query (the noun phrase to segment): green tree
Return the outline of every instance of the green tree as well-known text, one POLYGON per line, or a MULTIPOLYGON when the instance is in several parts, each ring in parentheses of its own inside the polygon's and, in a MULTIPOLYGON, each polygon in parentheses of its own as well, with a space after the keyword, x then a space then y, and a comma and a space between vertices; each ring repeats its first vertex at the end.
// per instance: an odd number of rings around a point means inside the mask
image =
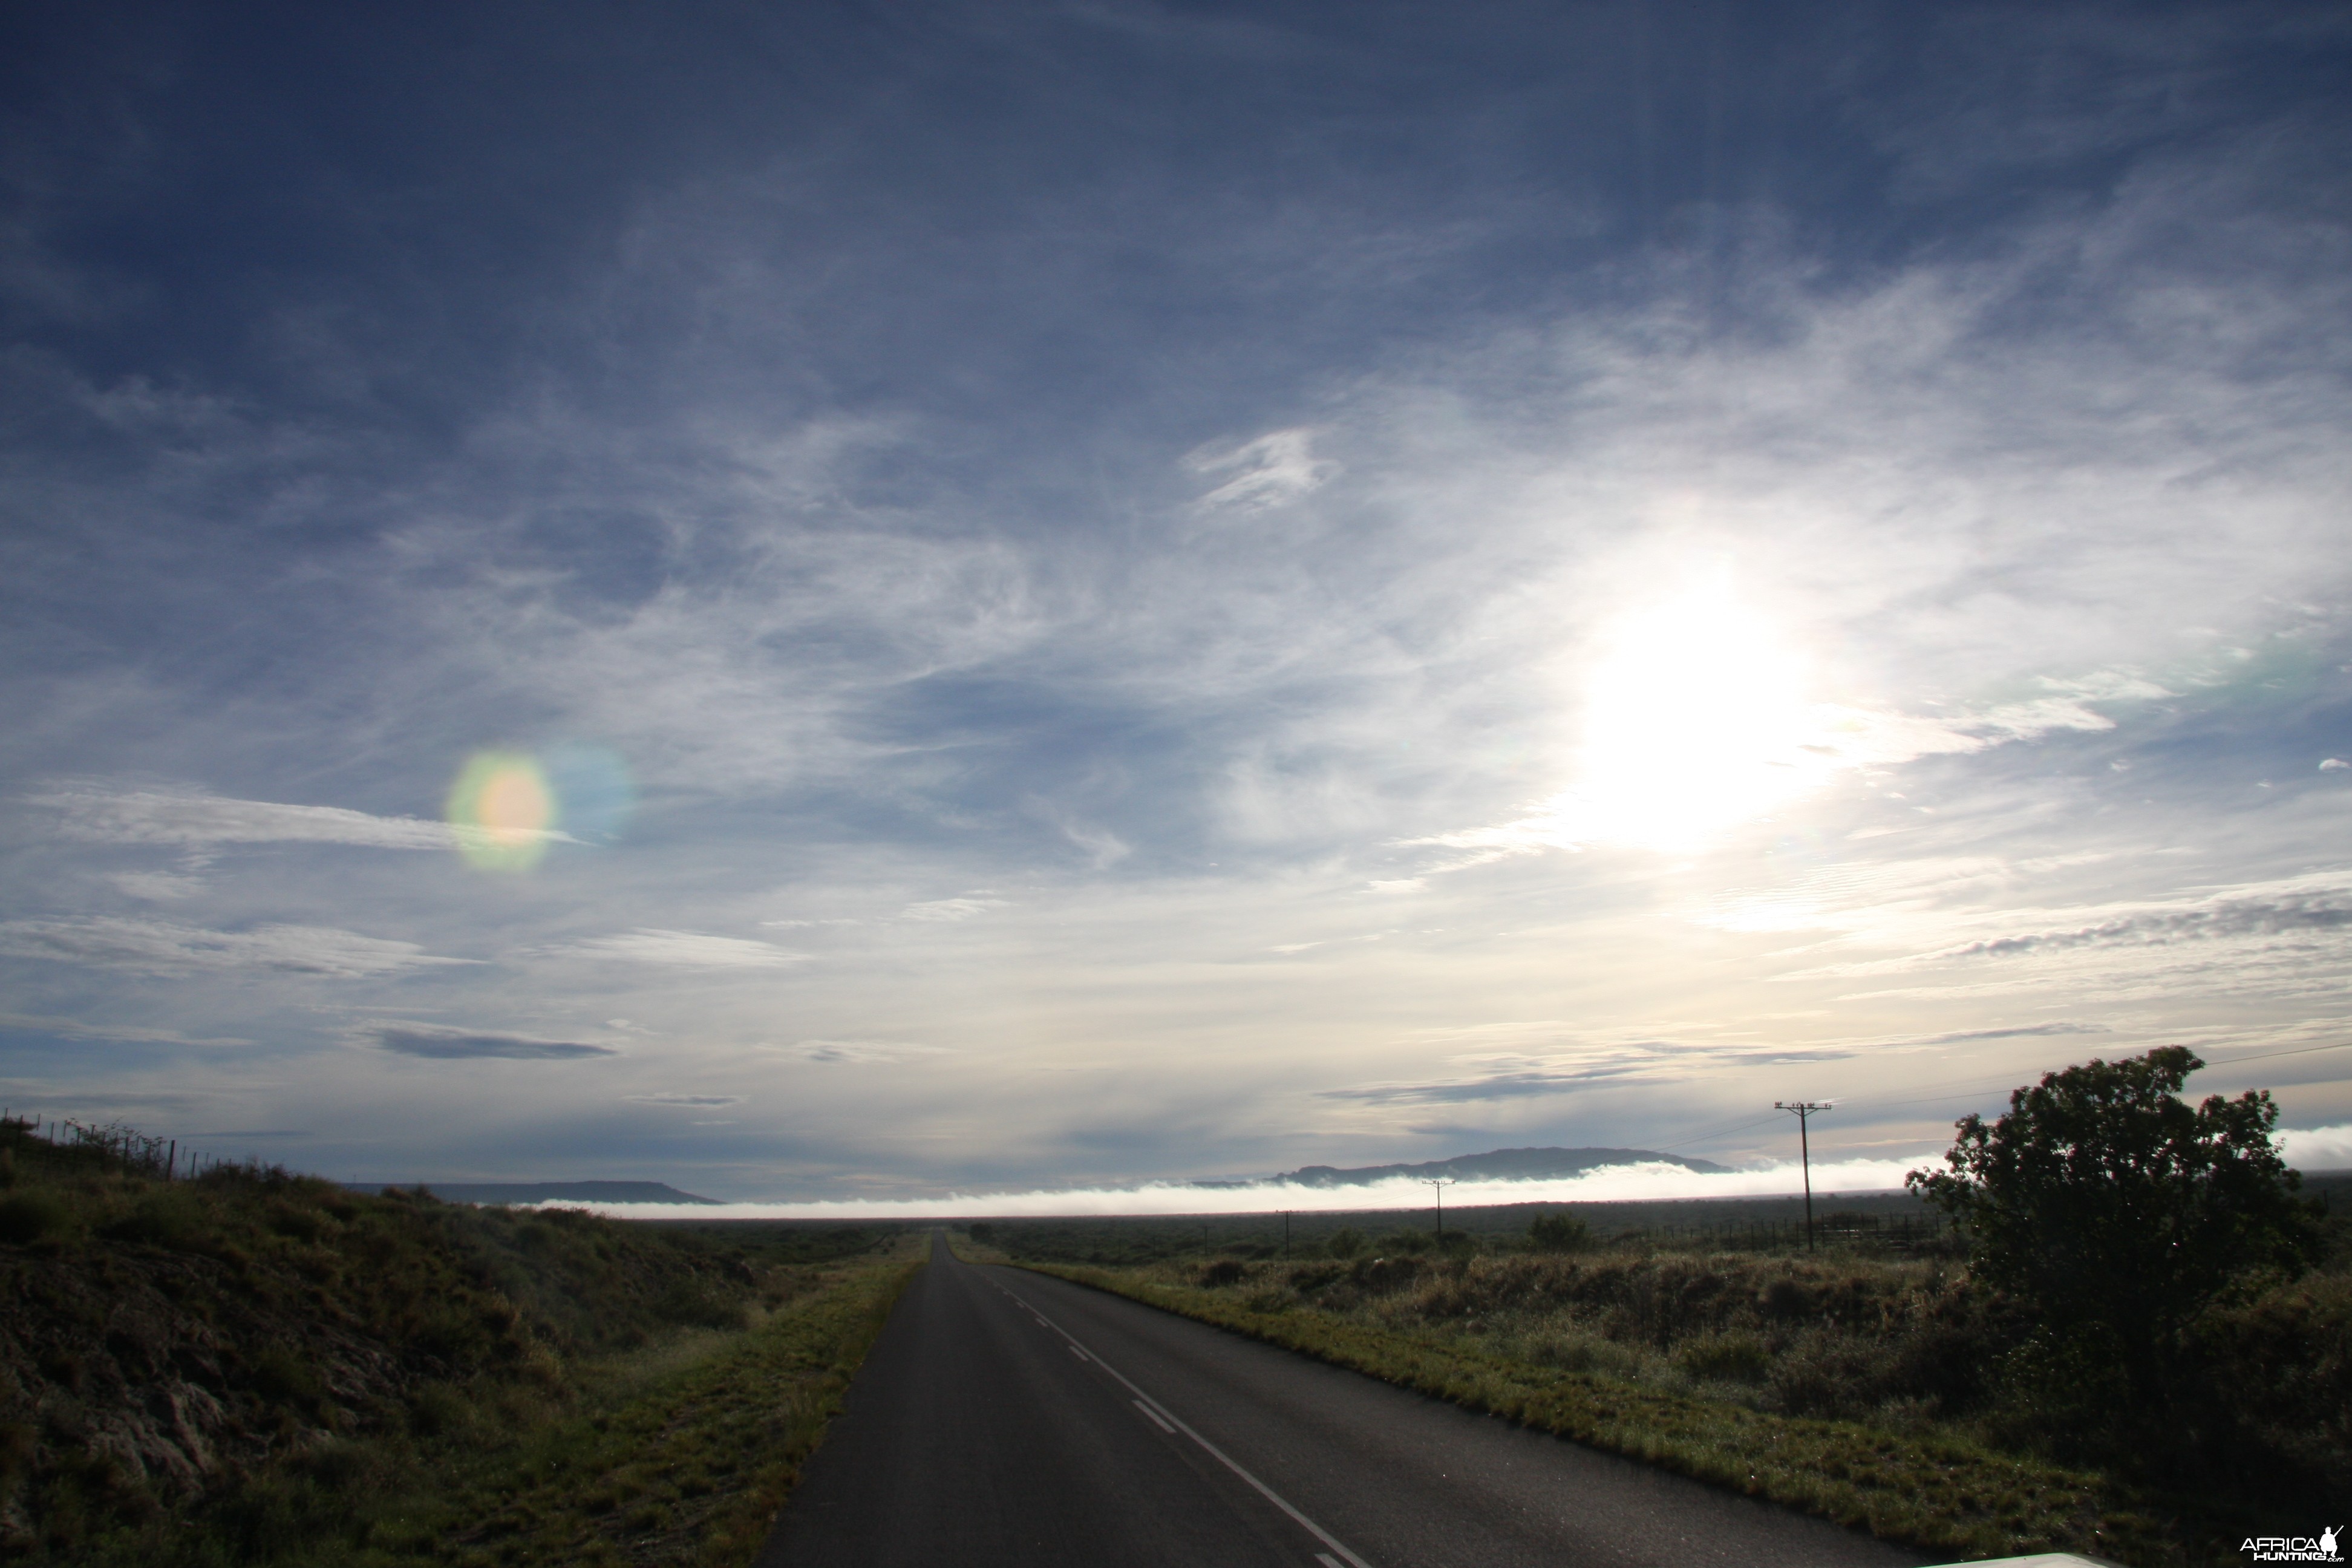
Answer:
POLYGON ((1945 1172, 1912 1173, 1909 1184, 1952 1216, 1967 1235, 1976 1276, 2027 1303, 2055 1344, 2115 1367, 2139 1398, 2167 1403, 2167 1376, 2189 1324, 2234 1284, 2273 1271, 2294 1275, 2310 1263, 2317 1238, 2308 1205, 2295 1195, 2300 1177, 2285 1166, 2270 1142, 2278 1113, 2266 1090, 2189 1105, 2178 1096, 2188 1075, 2205 1065, 2186 1047, 2168 1047, 2112 1063, 2096 1060, 2044 1076, 2038 1086, 2014 1091, 2009 1112, 1990 1124, 1975 1114, 1959 1122, 1945 1172))

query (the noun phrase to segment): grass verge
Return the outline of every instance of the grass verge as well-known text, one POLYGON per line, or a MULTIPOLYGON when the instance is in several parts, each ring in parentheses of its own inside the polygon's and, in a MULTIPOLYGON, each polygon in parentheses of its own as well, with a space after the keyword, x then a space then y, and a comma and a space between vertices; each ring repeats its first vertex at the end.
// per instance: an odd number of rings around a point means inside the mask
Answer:
POLYGON ((2143 1500, 2098 1475, 1996 1452, 1962 1439, 1887 1432, 1861 1423, 1772 1415, 1733 1404, 1640 1387, 1594 1373, 1562 1371, 1484 1353, 1443 1332, 1384 1328, 1301 1305, 1269 1311, 1211 1289, 1152 1280, 1113 1269, 1025 1262, 1021 1267, 1110 1292, 1590 1446, 1814 1514, 1887 1539, 1965 1558, 2070 1550, 2144 1565, 2190 1562, 2143 1500))
POLYGON ((358 1556, 357 1563, 453 1563, 473 1568, 499 1564, 694 1564, 700 1568, 738 1568, 754 1556, 888 1312, 921 1264, 898 1259, 853 1268, 820 1289, 788 1305, 735 1343, 609 1409, 568 1420, 530 1438, 464 1490, 406 1519, 386 1520, 379 1552, 358 1556))

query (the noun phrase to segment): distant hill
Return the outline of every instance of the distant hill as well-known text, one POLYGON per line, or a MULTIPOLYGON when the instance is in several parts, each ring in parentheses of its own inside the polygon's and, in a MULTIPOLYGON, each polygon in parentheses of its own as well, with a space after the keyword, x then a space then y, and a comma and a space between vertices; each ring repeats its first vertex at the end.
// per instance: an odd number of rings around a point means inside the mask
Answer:
POLYGON ((580 1202, 583 1203, 716 1205, 720 1203, 656 1182, 593 1180, 581 1182, 504 1184, 499 1183, 341 1184, 348 1190, 376 1194, 392 1186, 409 1187, 421 1184, 445 1202, 491 1205, 521 1205, 546 1202, 580 1202))
POLYGON ((1452 1177, 1462 1180, 1520 1180, 1571 1176, 1601 1167, 1652 1163, 1668 1163, 1703 1173, 1728 1173, 1730 1168, 1707 1161, 1634 1149, 1546 1147, 1501 1150, 1420 1163, 1402 1163, 1347 1169, 1318 1165, 1282 1173, 1273 1180, 1292 1184, 1324 1187, 1369 1184, 1394 1177, 1429 1178, 1452 1177))

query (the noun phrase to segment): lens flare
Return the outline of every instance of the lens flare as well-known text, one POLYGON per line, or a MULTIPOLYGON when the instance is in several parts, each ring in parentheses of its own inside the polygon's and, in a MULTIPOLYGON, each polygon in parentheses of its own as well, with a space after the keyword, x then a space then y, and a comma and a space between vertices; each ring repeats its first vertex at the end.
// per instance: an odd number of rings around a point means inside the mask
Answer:
POLYGON ((461 772, 448 796, 446 816, 459 848, 472 866, 483 870, 522 871, 538 864, 557 831, 560 800, 536 760, 520 753, 490 752, 475 754, 461 772))
POLYGON ((561 806, 564 833, 593 844, 609 843, 618 838, 632 815, 636 794, 626 765, 616 752, 602 745, 569 741, 551 746, 540 753, 541 771, 561 806))

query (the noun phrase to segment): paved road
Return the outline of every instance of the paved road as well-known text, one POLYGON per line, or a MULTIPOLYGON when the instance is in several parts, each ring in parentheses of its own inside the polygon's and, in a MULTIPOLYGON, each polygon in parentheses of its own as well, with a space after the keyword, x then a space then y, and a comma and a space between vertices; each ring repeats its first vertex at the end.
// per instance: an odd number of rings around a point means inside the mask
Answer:
POLYGON ((878 1339, 832 1430, 758 1561, 759 1568, 897 1568, 901 1565, 1239 1568, 1909 1568, 1928 1560, 1825 1523, 1551 1438, 1118 1298, 1022 1270, 962 1264, 940 1241, 878 1339))

